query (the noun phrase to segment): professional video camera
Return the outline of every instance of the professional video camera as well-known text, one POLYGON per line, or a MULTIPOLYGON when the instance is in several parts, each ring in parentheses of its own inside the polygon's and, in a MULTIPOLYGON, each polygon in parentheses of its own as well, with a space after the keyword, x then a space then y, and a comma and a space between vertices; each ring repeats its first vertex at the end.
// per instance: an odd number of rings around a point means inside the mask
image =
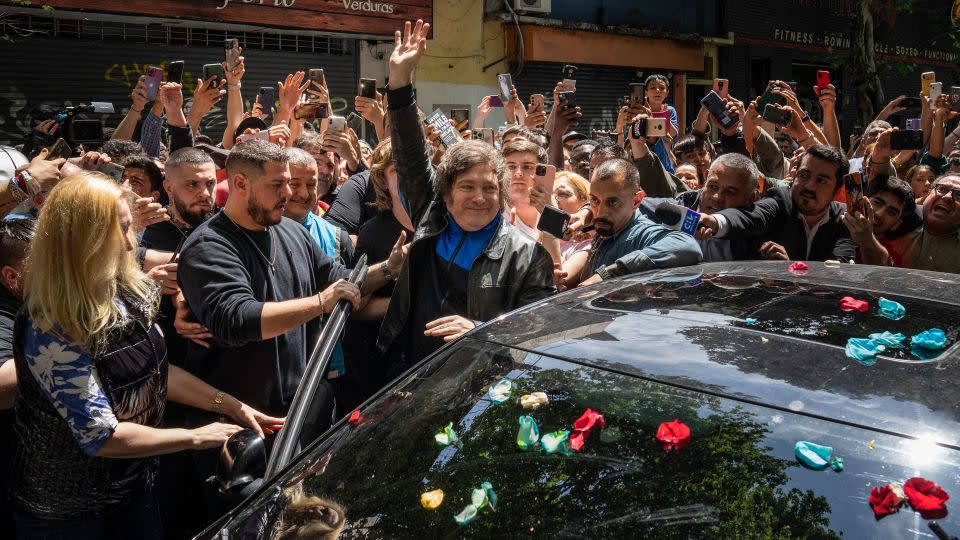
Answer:
POLYGON ((42 105, 34 110, 32 115, 37 121, 55 120, 60 126, 58 133, 71 147, 76 148, 79 144, 96 146, 104 143, 103 123, 101 119, 94 119, 78 118, 78 114, 115 114, 114 104, 107 102, 92 102, 73 106, 65 106, 59 110, 46 105, 42 105))

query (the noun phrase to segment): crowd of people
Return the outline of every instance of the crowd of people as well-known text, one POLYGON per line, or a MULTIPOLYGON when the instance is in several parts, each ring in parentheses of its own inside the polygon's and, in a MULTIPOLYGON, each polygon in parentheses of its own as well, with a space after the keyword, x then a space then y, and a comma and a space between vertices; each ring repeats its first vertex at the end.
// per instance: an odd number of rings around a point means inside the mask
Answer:
POLYGON ((485 139, 483 124, 496 100, 485 97, 470 126, 451 124, 464 140, 450 143, 446 127, 428 123, 416 100, 415 73, 430 26, 419 21, 398 32, 384 92, 355 99, 355 108, 374 128, 380 143, 371 148, 343 123, 301 118, 306 106, 331 103, 327 87, 296 72, 277 85, 278 102, 243 111, 244 57, 225 67, 225 79, 200 81, 187 112, 180 83, 164 82, 151 103, 143 77, 132 94, 130 110, 101 146, 53 159, 58 123, 42 121, 20 149, 30 159, 0 182, 0 366, 0 460, 5 528, 21 538, 181 538, 197 532, 227 508, 210 478, 222 443, 244 427, 268 437, 281 428, 324 320, 338 302, 349 301, 353 311, 324 381, 328 408, 317 413, 331 419, 347 414, 399 374, 483 322, 561 291, 643 271, 712 262, 756 259, 851 262, 960 273, 960 132, 946 129, 957 116, 946 95, 933 101, 920 94, 923 149, 896 151, 890 143, 898 130, 885 120, 900 109, 901 96, 846 145, 841 139, 834 86, 817 87, 822 124, 813 122, 788 83, 771 82, 787 120, 777 126, 766 119, 756 97, 741 101, 724 91, 724 122, 704 106, 689 129, 680 130, 664 76, 649 76, 642 95, 623 104, 614 130, 599 137, 575 132, 581 110, 558 96, 575 90, 568 80, 557 84, 549 112, 541 96, 525 104, 513 89, 503 104, 507 123, 485 139), (227 128, 218 142, 198 133, 201 120, 221 100, 226 100, 227 128), (692 231, 664 220, 664 204, 680 215, 700 214, 692 231), (362 254, 370 269, 360 287, 345 279, 362 254), (662 134, 635 130, 659 117, 667 121, 662 134), (560 228, 543 226, 547 214, 564 216, 560 228))

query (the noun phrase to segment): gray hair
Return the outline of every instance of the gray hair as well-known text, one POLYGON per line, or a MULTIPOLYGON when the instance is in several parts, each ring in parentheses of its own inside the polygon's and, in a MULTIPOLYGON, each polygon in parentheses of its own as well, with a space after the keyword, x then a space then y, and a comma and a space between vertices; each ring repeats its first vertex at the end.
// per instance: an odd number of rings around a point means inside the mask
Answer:
POLYGON ((751 190, 759 190, 759 171, 755 162, 743 154, 735 153, 727 153, 719 156, 710 164, 709 171, 712 172, 717 165, 722 165, 726 168, 736 170, 742 174, 746 175, 749 181, 749 186, 751 190))
POLYGON ((285 149, 288 159, 288 163, 293 166, 309 167, 310 165, 316 166, 316 159, 307 151, 301 148, 293 147, 285 149))

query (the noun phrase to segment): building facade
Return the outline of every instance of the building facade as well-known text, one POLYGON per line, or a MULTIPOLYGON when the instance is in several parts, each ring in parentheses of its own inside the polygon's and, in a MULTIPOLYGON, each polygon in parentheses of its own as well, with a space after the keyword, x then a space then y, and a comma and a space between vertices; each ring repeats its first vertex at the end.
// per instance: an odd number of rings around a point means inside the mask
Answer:
MULTIPOLYGON (((433 0, 404 0, 400 3, 375 0, 219 0, 175 1, 129 0, 122 2, 102 0, 44 0, 53 10, 27 7, 4 7, 0 30, 13 40, 0 42, 0 119, 0 144, 18 144, 33 127, 29 112, 40 103, 58 107, 93 101, 113 102, 118 114, 103 118, 106 126, 115 126, 130 105, 129 94, 149 66, 165 67, 170 61, 185 60, 184 88, 188 103, 204 64, 223 62, 223 40, 237 37, 247 60, 242 92, 249 111, 260 86, 275 86, 287 73, 314 68, 324 68, 335 114, 345 115, 352 111, 363 57, 372 42, 393 41, 393 32, 409 19, 433 20, 433 0)), ((203 132, 218 140, 226 123, 221 104, 204 119, 203 132)), ((366 61, 385 65, 385 60, 374 60, 366 61)))
MULTIPOLYGON (((830 70, 832 83, 838 88, 841 105, 838 109, 843 136, 853 134, 858 124, 855 91, 845 59, 850 49, 850 35, 856 0, 739 0, 727 2, 722 14, 723 30, 734 34, 734 44, 720 52, 720 76, 730 80, 730 91, 739 98, 755 97, 764 91, 768 80, 775 79, 797 82, 800 100, 815 119, 819 119, 819 110, 813 90, 817 70, 830 70)), ((874 2, 875 53, 882 87, 886 101, 901 95, 917 96, 920 91, 920 74, 932 70, 948 93, 951 86, 958 85, 957 69, 960 53, 948 36, 953 0, 926 0, 908 3, 883 1, 874 2)), ((892 117, 893 124, 903 129, 906 118, 919 117, 919 110, 909 110, 892 117)))

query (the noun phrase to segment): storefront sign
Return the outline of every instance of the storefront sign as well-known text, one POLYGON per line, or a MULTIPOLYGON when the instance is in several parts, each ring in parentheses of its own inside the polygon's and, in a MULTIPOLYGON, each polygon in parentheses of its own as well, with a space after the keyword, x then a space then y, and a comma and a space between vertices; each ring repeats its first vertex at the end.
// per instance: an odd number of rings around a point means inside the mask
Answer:
POLYGON ((351 33, 392 38, 394 31, 402 27, 403 21, 421 19, 428 23, 433 21, 433 0, 402 0, 390 1, 368 0, 129 0, 122 2, 111 0, 44 0, 43 4, 47 4, 58 10, 72 10, 158 17, 168 19, 185 19, 198 21, 256 25, 261 27, 343 33, 351 33))
MULTIPOLYGON (((849 35, 832 32, 815 33, 783 28, 774 28, 773 33, 773 39, 778 42, 787 43, 832 49, 846 50, 850 49, 851 43, 849 35)), ((877 55, 900 57, 915 60, 957 63, 960 59, 959 53, 911 46, 899 45, 876 41, 873 46, 877 55)))

